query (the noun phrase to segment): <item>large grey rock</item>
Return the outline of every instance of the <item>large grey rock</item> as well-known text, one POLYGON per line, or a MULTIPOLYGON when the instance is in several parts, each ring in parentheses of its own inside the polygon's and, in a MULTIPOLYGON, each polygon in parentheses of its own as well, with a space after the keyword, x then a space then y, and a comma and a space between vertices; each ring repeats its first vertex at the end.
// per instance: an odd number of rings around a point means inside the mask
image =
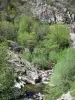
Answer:
POLYGON ((58 99, 56 100, 74 100, 69 91, 68 93, 64 94, 58 99))
POLYGON ((21 52, 25 49, 17 43, 12 41, 8 41, 8 45, 10 49, 16 52, 21 52))
POLYGON ((19 56, 19 54, 9 50, 8 53, 10 55, 10 59, 8 61, 9 64, 12 64, 13 68, 15 73, 17 73, 17 78, 19 81, 19 83, 17 83, 16 82, 15 87, 19 87, 20 89, 21 85, 23 88, 23 85, 21 83, 25 82, 23 83, 27 84, 29 83, 32 84, 40 83, 47 84, 49 80, 49 78, 53 72, 52 70, 47 70, 47 71, 36 69, 38 68, 34 67, 34 63, 31 63, 19 56))
POLYGON ((74 15, 71 11, 66 8, 65 7, 64 5, 60 4, 54 7, 55 6, 51 6, 46 3, 45 4, 41 3, 39 5, 33 6, 31 10, 33 14, 33 16, 38 18, 39 19, 43 22, 50 23, 62 22, 69 23, 74 20, 74 15))
POLYGON ((75 33, 75 22, 71 24, 70 23, 69 28, 71 33, 75 33))

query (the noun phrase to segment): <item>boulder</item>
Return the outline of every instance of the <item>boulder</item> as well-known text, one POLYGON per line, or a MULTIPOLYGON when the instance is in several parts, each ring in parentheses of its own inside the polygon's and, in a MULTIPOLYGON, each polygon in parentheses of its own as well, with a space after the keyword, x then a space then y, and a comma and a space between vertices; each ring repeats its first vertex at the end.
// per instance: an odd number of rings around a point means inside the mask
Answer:
POLYGON ((34 91, 25 91, 23 95, 27 98, 29 98, 26 100, 43 100, 43 98, 42 94, 34 91))
POLYGON ((12 50, 16 52, 21 52, 25 49, 24 48, 15 42, 8 40, 8 45, 10 48, 10 50, 12 50))
POLYGON ((62 95, 61 98, 57 99, 58 100, 74 100, 70 93, 70 92, 67 93, 62 95))
POLYGON ((52 6, 48 5, 47 2, 45 3, 44 4, 42 0, 40 3, 39 1, 39 4, 35 6, 32 7, 31 10, 33 14, 34 17, 36 17, 41 21, 47 23, 55 23, 59 22, 72 23, 70 22, 74 21, 74 17, 75 15, 68 9, 62 4, 61 3, 57 4, 59 3, 54 3, 54 5, 52 6))

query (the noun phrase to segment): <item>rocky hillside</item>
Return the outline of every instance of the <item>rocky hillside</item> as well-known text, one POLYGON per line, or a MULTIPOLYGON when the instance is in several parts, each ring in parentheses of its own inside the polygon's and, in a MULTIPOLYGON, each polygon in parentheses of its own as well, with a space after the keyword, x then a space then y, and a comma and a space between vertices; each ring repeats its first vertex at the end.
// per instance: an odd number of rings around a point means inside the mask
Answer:
POLYGON ((75 1, 73 0, 0 0, 0 100, 63 100, 73 100, 71 96, 75 97, 75 1))
POLYGON ((0 3, 1 7, 0 5, 0 16, 1 14, 0 20, 4 20, 5 19, 12 22, 16 19, 15 18, 19 17, 19 18, 25 15, 30 16, 31 16, 35 17, 43 22, 49 23, 64 22, 68 23, 72 22, 75 18, 74 11, 74 6, 70 5, 72 2, 74 5, 74 1, 72 0, 65 0, 67 1, 63 0, 51 0, 53 1, 49 0, 1 0, 0 3))

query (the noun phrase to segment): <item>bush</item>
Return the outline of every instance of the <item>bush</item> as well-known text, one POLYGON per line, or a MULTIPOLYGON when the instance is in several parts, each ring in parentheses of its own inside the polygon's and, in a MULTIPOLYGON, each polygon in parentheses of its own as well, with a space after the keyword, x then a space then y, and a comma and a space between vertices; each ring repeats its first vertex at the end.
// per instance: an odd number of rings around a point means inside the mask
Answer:
POLYGON ((43 69, 49 69, 49 63, 45 57, 41 56, 42 57, 37 57, 33 58, 33 61, 35 65, 37 65, 38 68, 43 69))
MULTIPOLYGON (((75 81, 74 81, 71 86, 70 91, 72 96, 75 97, 75 81)), ((75 77, 74 78, 75 80, 75 77)))
POLYGON ((59 97, 62 93, 60 88, 56 86, 54 86, 46 85, 44 92, 45 93, 44 100, 56 100, 58 97, 59 99, 59 97))
POLYGON ((22 17, 22 18, 20 22, 18 34, 18 42, 23 45, 27 47, 27 49, 28 47, 31 53, 32 53, 35 47, 40 41, 44 40, 44 37, 51 32, 50 31, 49 25, 45 25, 38 22, 33 18, 26 16, 22 17))
POLYGON ((66 50, 68 49, 63 49, 65 50, 55 51, 56 50, 49 52, 49 60, 51 60, 55 62, 56 63, 57 63, 63 59, 66 53, 66 50))
POLYGON ((44 39, 42 42, 41 40, 38 47, 45 48, 47 50, 44 52, 48 51, 49 52, 53 50, 58 50, 59 45, 55 42, 51 42, 53 41, 50 39, 44 39))
POLYGON ((35 62, 33 63, 39 67, 39 68, 44 69, 48 69, 49 67, 49 62, 47 58, 48 58, 48 54, 47 56, 48 51, 46 51, 46 48, 41 48, 37 47, 34 49, 32 61, 35 62))
MULTIPOLYGON (((2 21, 1 23, 0 21, 0 35, 1 39, 3 39, 4 40, 5 39, 12 40, 16 40, 17 38, 17 33, 16 26, 15 25, 11 23, 6 21, 2 21)), ((2 41, 2 40, 1 40, 1 41, 2 41)))
POLYGON ((35 22, 35 20, 31 17, 25 16, 23 17, 22 18, 20 22, 18 34, 18 42, 22 45, 27 47, 28 49, 29 47, 29 51, 32 53, 37 42, 36 39, 35 32, 32 32, 34 24, 33 26, 33 22, 35 22))
POLYGON ((12 86, 13 86, 14 82, 13 71, 11 67, 7 64, 8 55, 7 54, 7 48, 6 43, 2 43, 1 45, 0 43, 0 100, 8 100, 9 95, 8 97, 9 92, 7 91, 10 91, 12 86))
POLYGON ((50 60, 49 55, 49 54, 52 50, 56 50, 58 47, 58 45, 57 44, 53 44, 50 40, 44 39, 42 42, 41 40, 35 49, 34 49, 32 61, 40 68, 44 69, 48 69, 52 67, 50 66, 54 66, 53 65, 54 60, 51 58, 50 60))
POLYGON ((31 31, 32 29, 33 23, 34 21, 32 17, 24 16, 23 16, 20 21, 19 25, 19 29, 18 33, 22 33, 27 32, 29 33, 33 31, 31 31))
POLYGON ((64 58, 59 62, 58 62, 54 68, 54 72, 52 76, 52 83, 56 85, 59 85, 60 86, 61 84, 63 91, 67 91, 69 88, 70 90, 71 82, 75 80, 73 78, 75 74, 75 69, 74 71, 75 65, 75 59, 74 61, 75 57, 74 53, 75 55, 75 50, 70 48, 70 49, 67 50, 64 58), (66 61, 66 62, 65 63, 65 61, 66 61))
POLYGON ((54 42, 57 43, 59 45, 59 49, 63 49, 67 47, 69 47, 70 43, 70 40, 68 28, 66 24, 64 24, 60 23, 62 24, 58 24, 52 25, 50 26, 51 34, 47 36, 47 38, 52 40, 53 44, 54 42))
POLYGON ((47 2, 50 6, 52 4, 52 0, 47 0, 47 2))
POLYGON ((5 44, 0 44, 0 90, 4 90, 10 87, 13 82, 13 80, 12 71, 10 67, 7 63, 7 51, 6 53, 7 49, 6 51, 6 46, 3 45, 5 44))
MULTIPOLYGON (((50 100, 55 100, 57 98, 59 98, 57 97, 61 94, 59 93, 63 93, 69 91, 70 87, 72 90, 74 88, 74 84, 72 86, 73 81, 74 83, 75 78, 75 69, 74 71, 75 67, 75 49, 71 48, 70 48, 66 50, 65 55, 65 56, 60 55, 62 56, 62 59, 58 60, 58 61, 54 68, 54 74, 53 72, 50 82, 51 85, 52 83, 53 87, 49 85, 48 84, 49 87, 48 88, 53 90, 46 90, 49 91, 47 95, 46 93, 45 100, 46 100, 47 97, 48 100, 52 99, 50 100), (54 92, 54 96, 53 94, 54 92), (56 91, 58 92, 55 92, 56 91), (50 97, 52 98, 49 98, 50 97)), ((74 92, 72 92, 73 94, 74 96, 74 92)))
POLYGON ((24 46, 28 48, 29 48, 30 53, 32 53, 34 49, 34 47, 35 47, 37 43, 36 38, 34 33, 29 33, 25 32, 23 33, 19 33, 18 40, 19 43, 24 46))
POLYGON ((50 30, 49 25, 45 24, 37 23, 36 26, 35 26, 33 31, 36 33, 36 38, 38 42, 44 40, 44 39, 46 35, 50 34, 50 30))
POLYGON ((22 57, 23 55, 23 58, 30 62, 32 61, 33 54, 32 54, 29 52, 23 52, 22 57))

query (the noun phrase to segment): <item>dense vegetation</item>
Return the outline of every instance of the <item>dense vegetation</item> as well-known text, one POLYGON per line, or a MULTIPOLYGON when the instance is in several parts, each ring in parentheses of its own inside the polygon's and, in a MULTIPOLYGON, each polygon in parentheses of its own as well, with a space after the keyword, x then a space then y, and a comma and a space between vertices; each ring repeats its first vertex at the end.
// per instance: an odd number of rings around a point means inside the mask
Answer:
POLYGON ((12 67, 7 64, 7 60, 8 58, 6 50, 7 52, 7 48, 6 43, 2 43, 1 45, 0 43, 0 100, 3 100, 1 99, 5 100, 9 100, 6 98, 9 98, 5 95, 8 95, 8 91, 7 91, 10 87, 10 91, 13 84, 14 84, 14 80, 12 67), (4 99, 3 98, 4 96, 4 99))
POLYGON ((46 86, 46 90, 48 90, 46 92, 48 93, 45 98, 47 98, 46 100, 50 100, 48 98, 50 96, 51 100, 54 100, 60 96, 60 94, 67 92, 69 89, 70 91, 70 87, 72 92, 73 91, 72 93, 74 94, 74 90, 75 88, 74 88, 75 74, 75 69, 74 71, 75 67, 75 62, 74 64, 75 60, 75 57, 74 52, 75 54, 75 49, 69 48, 70 49, 66 49, 63 53, 62 51, 62 55, 60 55, 59 54, 59 59, 60 57, 61 56, 62 59, 58 60, 58 62, 55 66, 54 68, 54 72, 51 79, 50 84, 54 85, 53 86, 49 85, 50 86, 46 86), (65 51, 65 55, 64 53, 65 51))
POLYGON ((37 64, 41 67, 45 67, 43 66, 47 67, 49 66, 48 64, 50 63, 49 58, 49 52, 53 50, 58 50, 63 49, 69 47, 70 41, 69 36, 68 32, 69 33, 67 25, 62 23, 54 25, 44 24, 40 23, 36 21, 35 20, 35 19, 28 17, 23 17, 21 20, 19 27, 18 36, 18 42, 22 45, 29 49, 30 52, 27 53, 27 52, 23 54, 27 59, 28 60, 32 61, 37 64), (44 64, 42 63, 43 61, 44 63, 44 64), (27 56, 29 57, 26 57, 27 56))
MULTIPOLYGON (((44 100, 56 100, 62 94, 69 91, 70 90, 72 95, 75 96, 75 69, 75 49, 71 48, 70 47, 70 42, 71 42, 69 34, 68 25, 69 24, 63 23, 59 23, 53 24, 43 23, 41 22, 36 18, 30 16, 24 15, 19 17, 16 15, 20 15, 18 11, 17 10, 17 5, 20 5, 18 1, 13 0, 13 2, 10 1, 8 4, 7 9, 7 13, 5 12, 0 11, 0 100, 10 100, 12 96, 13 97, 15 96, 15 92, 12 91, 14 91, 12 88, 12 87, 14 83, 14 78, 12 66, 10 66, 7 62, 7 61, 9 58, 7 51, 8 53, 8 46, 7 41, 12 41, 16 42, 21 46, 27 50, 26 52, 24 51, 21 53, 20 54, 22 57, 30 62, 34 62, 32 63, 39 69, 45 69, 43 70, 52 69, 53 67, 54 72, 52 75, 52 76, 49 83, 45 88, 45 95, 44 100)), ((72 5, 73 8, 75 3, 73 0, 68 0, 72 5)), ((50 6, 52 3, 52 1, 51 0, 47 0, 47 2, 50 6)), ((64 2, 65 5, 68 6, 68 3, 64 2)), ((22 2, 20 1, 23 6, 23 4, 25 2, 22 2)), ((74 10, 74 9, 75 8, 71 9, 74 10)), ((28 15, 28 12, 27 13, 28 15)))

